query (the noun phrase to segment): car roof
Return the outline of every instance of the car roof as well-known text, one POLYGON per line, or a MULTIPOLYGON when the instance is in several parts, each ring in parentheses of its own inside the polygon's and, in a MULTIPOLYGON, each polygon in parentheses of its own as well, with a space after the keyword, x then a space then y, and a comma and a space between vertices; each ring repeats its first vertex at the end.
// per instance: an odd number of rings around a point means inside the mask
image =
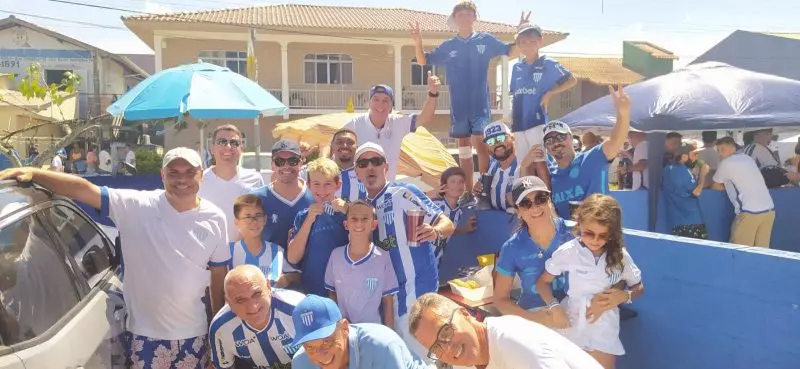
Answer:
POLYGON ((28 183, 21 183, 15 180, 5 180, 0 182, 0 221, 28 208, 52 200, 53 194, 49 191, 39 185, 28 183))

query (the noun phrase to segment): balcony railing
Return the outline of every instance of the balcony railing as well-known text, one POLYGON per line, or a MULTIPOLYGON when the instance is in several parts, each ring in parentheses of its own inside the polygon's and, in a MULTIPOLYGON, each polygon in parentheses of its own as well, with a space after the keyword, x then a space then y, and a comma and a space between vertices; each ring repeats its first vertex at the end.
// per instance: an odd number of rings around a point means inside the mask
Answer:
MULTIPOLYGON (((345 109, 351 99, 356 110, 364 110, 368 108, 369 90, 318 90, 303 88, 305 89, 289 89, 289 109, 345 109)), ((402 110, 421 110, 428 97, 427 90, 407 90, 402 92, 402 110)), ((440 93, 437 105, 437 110, 450 110, 450 92, 444 88, 440 93)), ((492 109, 499 109, 499 93, 490 94, 490 105, 492 109)), ((267 89, 275 98, 282 101, 282 91, 278 89, 267 89)))

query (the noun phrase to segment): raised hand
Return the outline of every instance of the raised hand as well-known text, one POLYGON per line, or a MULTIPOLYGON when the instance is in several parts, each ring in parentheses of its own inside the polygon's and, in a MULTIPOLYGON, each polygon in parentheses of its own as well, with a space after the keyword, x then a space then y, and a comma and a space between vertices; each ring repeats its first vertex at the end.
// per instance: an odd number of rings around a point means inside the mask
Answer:
POLYGON ((418 45, 421 45, 422 41, 419 24, 418 20, 417 22, 411 23, 410 24, 412 40, 418 45))
POLYGON ((530 22, 529 18, 530 20, 531 11, 528 11, 526 15, 526 12, 522 10, 519 23, 520 26, 531 23, 530 22))
POLYGON ((441 80, 429 70, 427 74, 428 89, 430 93, 434 93, 434 94, 438 93, 439 88, 441 85, 441 80))
POLYGON ((613 86, 609 85, 609 92, 613 103, 617 113, 622 114, 629 115, 631 108, 631 101, 628 95, 624 91, 622 86, 620 85, 615 89, 613 86))

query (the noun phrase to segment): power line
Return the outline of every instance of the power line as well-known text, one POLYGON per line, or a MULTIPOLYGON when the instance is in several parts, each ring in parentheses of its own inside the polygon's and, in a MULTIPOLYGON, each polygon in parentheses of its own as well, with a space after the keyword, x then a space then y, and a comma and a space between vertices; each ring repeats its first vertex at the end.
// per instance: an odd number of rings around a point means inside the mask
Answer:
POLYGON ((95 23, 82 21, 73 20, 37 15, 15 11, 0 9, 0 13, 1 12, 14 15, 19 15, 34 18, 47 20, 67 23, 71 23, 94 27, 117 30, 129 31, 129 29, 122 27, 95 23))

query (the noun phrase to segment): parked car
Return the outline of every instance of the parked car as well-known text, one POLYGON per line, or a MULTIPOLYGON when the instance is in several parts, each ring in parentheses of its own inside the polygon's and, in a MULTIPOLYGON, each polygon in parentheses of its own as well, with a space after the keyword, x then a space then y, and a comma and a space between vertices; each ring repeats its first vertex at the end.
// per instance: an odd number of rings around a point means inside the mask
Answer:
POLYGON ((118 238, 114 241, 85 213, 73 202, 35 185, 21 185, 14 181, 1 181, 0 186, 0 369, 99 368, 124 368, 124 357, 120 338, 124 331, 126 314, 122 297, 122 281, 118 238))
MULTIPOLYGON (((260 172, 262 175, 264 183, 271 183, 271 176, 272 172, 271 167, 272 156, 271 152, 262 152, 260 156, 261 162, 261 168, 260 172)), ((240 158, 240 166, 247 169, 256 169, 256 157, 255 152, 244 152, 240 158)))

